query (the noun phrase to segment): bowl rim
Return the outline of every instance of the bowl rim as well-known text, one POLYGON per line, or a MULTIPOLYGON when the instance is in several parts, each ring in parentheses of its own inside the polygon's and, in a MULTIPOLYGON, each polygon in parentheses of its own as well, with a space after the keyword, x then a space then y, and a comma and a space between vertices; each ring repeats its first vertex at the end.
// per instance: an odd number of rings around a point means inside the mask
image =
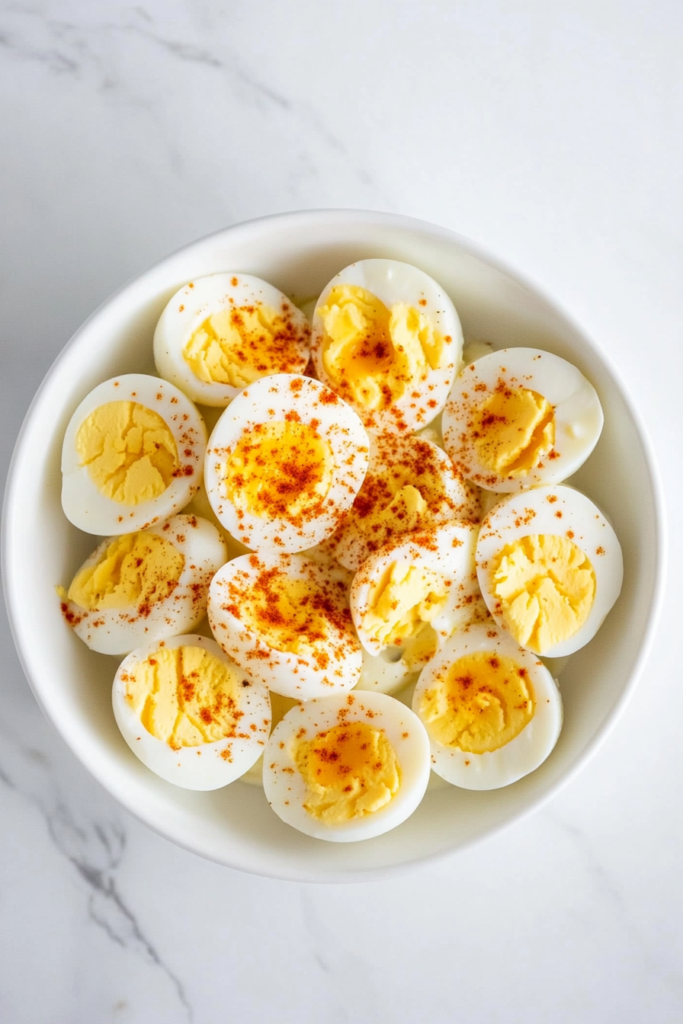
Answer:
POLYGON ((446 227, 406 215, 353 208, 320 208, 272 214, 250 219, 217 230, 177 248, 125 282, 101 302, 71 336, 51 364, 32 399, 16 439, 7 475, 3 502, 0 544, 3 592, 10 629, 22 669, 39 707, 80 763, 101 786, 134 817, 160 835, 184 849, 219 864, 260 876, 300 882, 341 883, 380 880, 444 860, 487 840, 538 811, 577 776, 611 733, 634 691, 652 646, 664 603, 668 545, 664 490, 654 450, 647 428, 615 364, 566 311, 537 284, 478 243, 446 227), (351 225, 359 223, 418 231, 455 245, 464 253, 482 261, 543 301, 551 311, 566 322, 598 355, 614 380, 642 445, 654 506, 654 555, 652 591, 641 644, 620 696, 571 768, 521 810, 456 847, 417 856, 393 865, 353 870, 319 870, 314 878, 309 871, 283 870, 266 872, 242 861, 229 861, 207 853, 189 840, 151 820, 112 783, 106 773, 70 743, 67 733, 53 720, 41 698, 41 686, 33 670, 30 643, 24 638, 14 603, 16 569, 11 556, 13 525, 20 505, 15 496, 16 480, 30 426, 50 377, 91 321, 132 286, 138 285, 176 257, 223 235, 258 235, 276 224, 283 227, 323 221, 351 225))

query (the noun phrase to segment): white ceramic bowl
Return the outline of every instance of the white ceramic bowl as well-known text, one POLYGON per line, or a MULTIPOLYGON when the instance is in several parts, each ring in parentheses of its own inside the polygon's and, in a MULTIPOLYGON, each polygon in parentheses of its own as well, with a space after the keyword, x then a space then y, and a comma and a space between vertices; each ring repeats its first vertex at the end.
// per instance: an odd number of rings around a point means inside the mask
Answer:
POLYGON ((16 446, 7 488, 3 522, 4 581, 11 623, 20 657, 38 702, 81 762, 116 799, 153 829, 190 850, 229 866, 260 874, 298 880, 345 881, 382 876, 410 864, 450 853, 494 832, 538 806, 583 764, 616 718, 634 684, 652 634, 663 583, 663 504, 644 432, 613 368, 577 327, 540 293, 477 247, 445 229, 399 216, 355 211, 314 211, 276 216, 232 227, 185 247, 121 289, 84 323, 52 366, 32 404, 16 446), (93 538, 80 533, 67 522, 60 507, 60 449, 68 419, 85 394, 101 381, 124 372, 153 372, 152 339, 155 324, 167 301, 181 285, 198 276, 226 270, 256 274, 296 297, 314 297, 337 271, 356 259, 384 256, 416 264, 441 283, 455 300, 466 335, 492 340, 498 347, 524 345, 548 349, 573 362, 596 385, 605 409, 605 430, 597 448, 575 480, 610 517, 625 551, 625 585, 620 599, 595 639, 573 657, 561 680, 566 722, 555 752, 537 771, 508 788, 480 794, 450 787, 430 792, 411 819, 393 832, 358 844, 327 843, 306 837, 283 824, 270 810, 260 789, 239 782, 217 792, 199 793, 178 789, 149 772, 128 748, 115 725, 110 692, 118 660, 90 652, 64 623, 53 586, 68 579, 93 546, 93 538))

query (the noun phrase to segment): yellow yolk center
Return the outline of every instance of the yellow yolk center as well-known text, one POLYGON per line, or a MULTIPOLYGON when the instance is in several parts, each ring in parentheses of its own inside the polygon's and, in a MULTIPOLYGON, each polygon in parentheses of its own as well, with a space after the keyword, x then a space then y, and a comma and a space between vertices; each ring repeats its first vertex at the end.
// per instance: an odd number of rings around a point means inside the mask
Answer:
POLYGON ((168 487, 179 467, 176 443, 170 428, 158 413, 139 403, 128 401, 113 401, 98 407, 81 423, 76 438, 76 448, 82 464, 87 466, 91 478, 104 496, 119 503, 133 506, 156 498, 168 487))
POLYGON ((349 514, 349 521, 365 540, 370 550, 375 550, 393 537, 428 527, 434 521, 439 521, 450 504, 444 482, 444 472, 432 446, 426 442, 407 449, 392 440, 392 435, 384 434, 380 436, 380 468, 373 468, 367 474, 349 514))
POLYGON ((319 645, 326 642, 331 632, 329 621, 320 608, 313 588, 307 580, 286 578, 272 575, 269 580, 267 586, 261 585, 256 593, 248 596, 242 608, 241 620, 250 625, 269 646, 277 650, 294 653, 309 653, 319 645))
POLYGON ((534 697, 527 670, 517 665, 512 658, 488 652, 477 652, 460 658, 423 693, 420 705, 420 715, 433 739, 443 746, 456 748, 475 754, 481 754, 499 749, 517 736, 534 716, 534 697))
POLYGON ((396 561, 391 564, 375 587, 370 599, 369 606, 362 619, 362 626, 366 633, 383 645, 404 645, 409 641, 417 639, 445 605, 448 589, 442 576, 429 568, 396 561))
POLYGON ((325 508, 325 500, 333 481, 334 459, 330 445, 311 425, 294 421, 272 421, 246 430, 228 457, 225 472, 226 494, 235 507, 269 519, 285 518, 295 525, 300 525, 321 515, 325 508))
POLYGON ((522 477, 537 466, 541 458, 552 449, 555 438, 555 425, 553 408, 544 397, 531 390, 523 388, 512 389, 502 388, 497 390, 477 408, 474 417, 474 444, 478 458, 482 465, 495 472, 513 477, 522 477))
POLYGON ((309 579, 294 578, 278 568, 263 568, 247 590, 235 584, 229 592, 232 603, 228 609, 268 646, 275 650, 310 657, 321 670, 328 668, 331 653, 341 657, 355 647, 355 639, 346 602, 339 599, 335 583, 320 585, 309 579))
POLYGON ((184 567, 184 557, 171 542, 154 534, 139 532, 118 537, 111 542, 98 562, 81 570, 74 578, 68 590, 68 599, 89 611, 96 610, 149 606, 168 597, 176 587, 184 567))
POLYGON ((324 367, 339 394, 366 411, 383 410, 402 397, 406 392, 426 379, 430 371, 442 366, 445 341, 427 315, 406 304, 398 304, 389 309, 372 293, 356 285, 338 285, 332 289, 325 305, 316 310, 322 319, 325 333, 322 350, 324 367))
POLYGON ((540 653, 573 636, 587 619, 595 600, 596 582, 594 570, 586 554, 568 538, 554 535, 528 535, 506 546, 498 554, 490 567, 492 588, 496 604, 514 638, 522 645, 540 653))
POLYGON ((239 720, 243 714, 239 709, 239 695, 243 688, 242 676, 202 647, 182 646, 174 649, 161 647, 127 674, 125 679, 126 697, 147 731, 173 748, 191 747, 239 735, 239 720))
MULTIPOLYGON (((402 483, 399 478, 400 474, 393 472, 387 476, 370 478, 364 481, 365 492, 361 494, 354 507, 354 518, 361 532, 373 538, 387 538, 396 534, 410 532, 422 525, 423 518, 429 509, 429 504, 418 487, 411 483, 402 483), (374 491, 379 500, 375 503, 375 507, 366 514, 362 514, 374 491), (379 491, 384 492, 386 504, 382 503, 379 491)), ((382 541, 378 539, 378 547, 382 541)))
POLYGON ((394 749, 382 730, 374 728, 363 722, 349 722, 320 733, 311 740, 299 739, 294 748, 294 761, 307 786, 304 808, 315 818, 327 824, 340 824, 376 812, 389 803, 399 790, 401 781, 401 771, 394 749))
POLYGON ((208 317, 192 335, 184 346, 183 357, 194 374, 203 382, 224 384, 241 388, 266 375, 281 372, 296 372, 301 370, 301 358, 298 333, 289 317, 268 306, 251 305, 240 307, 234 306, 217 311, 208 317))

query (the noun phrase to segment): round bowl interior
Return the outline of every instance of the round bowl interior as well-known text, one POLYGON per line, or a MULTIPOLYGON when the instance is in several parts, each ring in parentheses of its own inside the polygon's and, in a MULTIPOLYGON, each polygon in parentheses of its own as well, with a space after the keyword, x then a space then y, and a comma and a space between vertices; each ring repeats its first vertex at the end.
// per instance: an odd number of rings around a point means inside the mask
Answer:
POLYGON ((661 503, 646 439, 614 373, 594 345, 550 302, 501 265, 449 231, 403 217, 351 211, 314 211, 266 218, 221 231, 174 254, 120 290, 81 327, 53 365, 34 400, 17 443, 6 494, 4 521, 4 576, 9 613, 20 657, 39 703, 78 758, 111 794, 149 826, 182 846, 221 863, 260 874, 307 881, 359 880, 378 876, 468 845, 530 811, 568 778, 602 738, 633 683, 651 631, 661 582, 662 548, 661 503), (152 337, 155 324, 170 296, 188 280, 217 271, 239 271, 263 277, 299 300, 315 296, 336 272, 354 260, 385 256, 416 264, 443 284, 457 306, 466 336, 491 340, 497 347, 526 345, 547 349, 575 363, 598 389, 605 411, 605 430, 593 455, 574 480, 609 516, 624 548, 625 582, 621 597, 595 639, 572 658, 561 679, 566 721, 557 748, 540 769, 510 787, 480 794, 450 787, 431 790, 410 820, 385 836, 355 844, 328 843, 308 838, 283 824, 270 810, 261 790, 241 782, 208 794, 180 790, 150 773, 131 753, 116 727, 111 706, 112 680, 119 660, 90 652, 63 622, 54 586, 67 580, 96 543, 70 526, 60 509, 60 456, 63 433, 74 408, 94 385, 121 372, 153 372, 152 337))

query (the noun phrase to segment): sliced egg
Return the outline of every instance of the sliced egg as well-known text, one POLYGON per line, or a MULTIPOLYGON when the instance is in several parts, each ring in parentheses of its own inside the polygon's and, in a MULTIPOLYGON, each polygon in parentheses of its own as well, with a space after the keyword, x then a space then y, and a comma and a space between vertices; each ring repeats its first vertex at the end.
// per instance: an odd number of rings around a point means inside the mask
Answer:
POLYGON ((604 414, 596 390, 575 366, 551 353, 529 348, 513 348, 490 353, 469 364, 456 379, 444 411, 442 424, 445 449, 467 479, 482 487, 495 492, 515 492, 542 484, 558 483, 576 472, 592 452, 600 436, 604 414))
POLYGON ((623 576, 623 562, 620 544, 610 524, 591 500, 575 489, 565 486, 545 486, 516 494, 497 503, 482 522, 477 547, 477 572, 482 595, 494 619, 522 646, 542 656, 561 658, 581 648, 592 639, 620 594, 623 576))
POLYGON ((396 543, 388 544, 365 561, 354 577, 349 596, 352 617, 361 643, 370 654, 376 656, 393 649, 406 667, 419 668, 426 664, 455 628, 463 627, 471 621, 480 600, 475 561, 478 525, 450 523, 430 530, 414 533, 396 543))
POLYGON ((319 297, 313 318, 312 355, 317 375, 355 409, 367 427, 379 431, 416 431, 433 420, 443 408, 460 361, 463 341, 461 326, 453 303, 440 286, 421 270, 408 264, 388 259, 370 259, 357 262, 339 272, 328 284, 319 297))
POLYGON ((337 560, 348 569, 357 570, 366 558, 385 544, 415 530, 426 529, 450 520, 478 519, 479 503, 475 490, 466 484, 444 451, 429 439, 412 435, 380 434, 370 433, 370 456, 367 474, 352 506, 329 541, 329 547, 337 560))
POLYGON ((355 692, 349 694, 309 701, 290 710, 271 734, 264 752, 264 791, 272 809, 287 824, 312 837, 337 842, 349 842, 372 838, 397 827, 414 812, 424 796, 430 773, 429 742, 424 727, 411 710, 392 697, 379 693, 355 692))
POLYGON ((192 631, 205 616, 210 582, 214 574, 227 559, 227 547, 218 530, 209 522, 194 515, 176 515, 162 525, 132 534, 114 536, 103 541, 80 567, 62 601, 62 612, 78 636, 94 651, 110 655, 127 653, 144 643, 192 631))
POLYGON ((133 651, 121 664, 113 683, 113 709, 118 726, 128 746, 146 766, 166 781, 190 790, 213 790, 227 785, 245 773, 261 757, 270 729, 271 709, 268 691, 244 672, 223 652, 215 641, 199 635, 189 634, 147 644, 133 651))
POLYGON ((128 374, 113 378, 97 386, 78 406, 67 427, 62 450, 62 504, 65 514, 72 524, 90 534, 116 535, 149 528, 183 508, 190 500, 200 484, 207 437, 202 417, 189 399, 173 385, 156 377, 140 374, 128 374))
POLYGON ((560 734, 563 714, 559 690, 549 671, 534 654, 518 646, 509 635, 489 621, 453 636, 422 673, 414 691, 412 707, 426 728, 429 737, 433 771, 448 782, 465 789, 486 790, 507 786, 535 770, 551 753, 560 734))
POLYGON ((264 376, 279 373, 303 373, 309 360, 310 328, 306 316, 279 290, 259 278, 239 273, 218 273, 192 281, 176 293, 165 308, 157 325, 154 337, 154 357, 159 374, 185 392, 193 401, 212 406, 225 406, 246 386, 264 376))
POLYGON ((238 540, 250 549, 300 553, 331 535, 353 502, 365 476, 368 460, 368 436, 356 413, 328 388, 306 376, 280 374, 261 379, 244 390, 223 413, 210 437, 204 473, 207 493, 218 520, 238 540))
POLYGON ((226 652, 254 678, 279 694, 299 700, 307 700, 350 689, 358 682, 362 663, 361 646, 353 630, 345 582, 322 566, 300 555, 249 554, 241 556, 224 565, 213 578, 209 594, 208 617, 214 636, 226 652))

